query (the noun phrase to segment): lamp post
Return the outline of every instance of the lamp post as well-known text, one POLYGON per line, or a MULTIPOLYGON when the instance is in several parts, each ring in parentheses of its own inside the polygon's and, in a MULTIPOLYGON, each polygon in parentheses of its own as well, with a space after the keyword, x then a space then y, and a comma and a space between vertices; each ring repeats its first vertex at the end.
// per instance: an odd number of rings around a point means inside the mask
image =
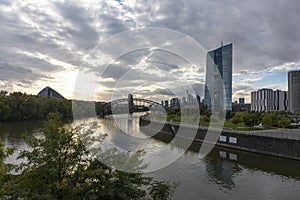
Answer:
POLYGON ((251 118, 249 121, 250 127, 251 129, 249 130, 252 130, 253 124, 253 120, 251 118))

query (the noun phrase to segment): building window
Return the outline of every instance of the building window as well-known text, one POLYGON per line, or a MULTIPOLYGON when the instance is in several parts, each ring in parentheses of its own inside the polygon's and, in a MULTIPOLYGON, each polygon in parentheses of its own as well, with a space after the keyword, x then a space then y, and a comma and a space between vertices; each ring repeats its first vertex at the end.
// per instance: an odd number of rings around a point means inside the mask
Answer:
POLYGON ((229 137, 229 143, 231 143, 236 144, 237 142, 237 138, 235 137, 229 137))
POLYGON ((219 141, 224 142, 228 141, 227 140, 227 137, 222 135, 219 137, 219 141))

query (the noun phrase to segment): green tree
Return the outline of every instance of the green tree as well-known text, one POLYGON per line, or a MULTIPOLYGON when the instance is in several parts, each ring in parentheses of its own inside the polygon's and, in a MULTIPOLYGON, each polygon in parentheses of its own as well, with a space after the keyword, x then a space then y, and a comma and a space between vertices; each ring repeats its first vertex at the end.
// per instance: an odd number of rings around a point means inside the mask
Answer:
POLYGON ((172 194, 174 190, 177 186, 177 184, 168 183, 161 181, 153 181, 155 182, 151 183, 151 187, 148 189, 150 189, 150 193, 153 198, 153 200, 167 200, 171 199, 172 194))
POLYGON ((247 112, 243 112, 243 116, 244 124, 247 126, 254 126, 259 124, 262 120, 262 113, 258 112, 249 112, 245 111, 247 112))
POLYGON ((7 91, 1 90, 0 92, 0 96, 5 96, 9 93, 7 91))
MULTIPOLYGON (((108 200, 139 199, 143 198, 148 195, 154 198, 160 193, 166 199, 170 197, 174 187, 161 184, 162 188, 158 191, 157 186, 153 185, 154 181, 153 178, 143 176, 142 172, 132 173, 128 173, 116 170, 103 164, 88 151, 79 138, 78 132, 68 126, 61 124, 59 113, 49 114, 48 120, 45 123, 42 137, 30 137, 26 139, 30 150, 26 150, 21 153, 20 158, 26 159, 26 162, 21 165, 22 171, 14 185, 11 186, 12 192, 8 195, 15 198, 34 199, 104 199, 108 200)), ((129 155, 125 153, 124 162, 121 160, 116 160, 123 164, 135 168, 134 164, 138 158, 138 154, 129 155)), ((109 152, 103 152, 102 156, 108 156, 111 154, 118 157, 117 153, 113 149, 109 152)), ((141 164, 137 161, 137 165, 141 164)))
POLYGON ((3 144, 1 140, 0 142, 0 194, 3 194, 3 187, 5 183, 5 179, 7 174, 5 167, 4 161, 6 157, 5 152, 4 154, 3 144))
POLYGON ((291 126, 291 121, 288 117, 284 116, 278 121, 278 123, 279 127, 283 128, 287 128, 291 126))
POLYGON ((209 113, 208 110, 208 106, 205 104, 200 104, 200 114, 203 115, 207 115, 209 113))
POLYGON ((5 121, 10 118, 11 114, 11 110, 9 106, 5 104, 7 103, 3 102, 0 100, 0 121, 5 121))
POLYGON ((0 121, 8 121, 31 120, 43 120, 47 117, 50 112, 57 112, 61 113, 64 119, 70 119, 72 115, 72 102, 65 99, 56 98, 48 97, 40 97, 33 95, 28 95, 25 93, 18 92, 10 93, 8 96, 7 93, 8 92, 0 91, 0 121))
POLYGON ((0 139, 0 197, 5 196, 7 193, 9 189, 9 183, 13 180, 11 180, 13 176, 10 174, 9 174, 12 169, 13 171, 14 165, 5 163, 5 159, 14 152, 14 149, 12 148, 8 148, 4 149, 4 145, 0 139))
POLYGON ((271 113, 264 113, 262 118, 262 122, 264 126, 273 126, 276 120, 275 117, 275 113, 269 112, 271 113))
POLYGON ((43 137, 39 138, 33 137, 26 138, 28 145, 31 150, 24 150, 19 157, 27 160, 27 162, 21 165, 23 171, 19 179, 19 189, 21 197, 32 199, 56 199, 71 198, 75 191, 77 181, 80 179, 80 174, 87 167, 88 161, 86 155, 87 151, 82 143, 76 136, 74 131, 69 127, 63 127, 60 118, 59 114, 55 113, 56 114, 50 114, 45 124, 43 131, 43 137))
POLYGON ((236 112, 232 118, 231 119, 231 120, 233 124, 237 124, 243 122, 244 120, 243 119, 244 113, 238 112, 236 112))

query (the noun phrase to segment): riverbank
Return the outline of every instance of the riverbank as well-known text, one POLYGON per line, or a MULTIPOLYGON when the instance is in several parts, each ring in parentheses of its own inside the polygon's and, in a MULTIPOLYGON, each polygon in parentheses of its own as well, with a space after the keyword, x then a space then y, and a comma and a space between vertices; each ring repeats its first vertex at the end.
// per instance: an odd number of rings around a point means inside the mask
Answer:
MULTIPOLYGON (((300 160, 300 130, 298 129, 290 130, 282 129, 255 131, 239 131, 235 130, 223 129, 216 144, 218 146, 246 151, 268 155, 291 159, 300 160)), ((192 140, 195 142, 203 142, 206 136, 207 132, 207 127, 203 127, 187 125, 180 125, 176 123, 155 121, 156 120, 152 120, 150 125, 150 118, 146 116, 141 116, 139 123, 142 131, 147 134, 152 136, 158 133, 164 134, 169 137, 174 137, 180 127, 197 132, 196 136, 192 138, 188 133, 184 136, 178 136, 184 139, 192 140)), ((215 131, 212 128, 212 135, 215 131)), ((219 130, 215 130, 216 133, 219 130)))

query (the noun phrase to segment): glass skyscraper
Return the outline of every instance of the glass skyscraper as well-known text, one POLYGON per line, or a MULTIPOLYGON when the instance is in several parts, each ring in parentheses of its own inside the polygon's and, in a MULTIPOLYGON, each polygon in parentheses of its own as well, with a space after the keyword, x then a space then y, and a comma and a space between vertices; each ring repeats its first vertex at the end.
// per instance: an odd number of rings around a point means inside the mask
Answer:
POLYGON ((227 110, 232 110, 232 55, 233 47, 232 43, 227 45, 223 46, 223 43, 220 48, 208 52, 206 62, 206 78, 205 91, 204 102, 208 107, 209 110, 214 110, 218 109, 227 110))

